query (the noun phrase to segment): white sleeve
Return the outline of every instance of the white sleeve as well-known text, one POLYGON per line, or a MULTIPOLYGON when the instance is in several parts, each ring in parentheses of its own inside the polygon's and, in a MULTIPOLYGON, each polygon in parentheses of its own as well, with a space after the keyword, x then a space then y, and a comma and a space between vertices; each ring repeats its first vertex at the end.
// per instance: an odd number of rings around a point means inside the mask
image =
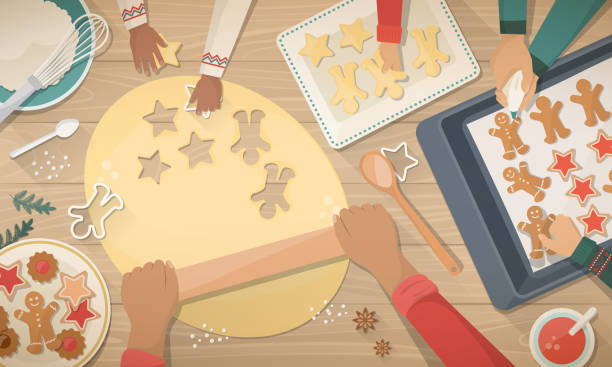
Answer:
POLYGON ((202 55, 200 73, 221 78, 229 61, 230 57, 252 1, 253 0, 216 0, 211 20, 204 50, 202 55))
POLYGON ((121 17, 127 29, 129 30, 142 24, 147 23, 147 14, 146 9, 144 4, 144 0, 117 0, 117 3, 121 12, 121 17))

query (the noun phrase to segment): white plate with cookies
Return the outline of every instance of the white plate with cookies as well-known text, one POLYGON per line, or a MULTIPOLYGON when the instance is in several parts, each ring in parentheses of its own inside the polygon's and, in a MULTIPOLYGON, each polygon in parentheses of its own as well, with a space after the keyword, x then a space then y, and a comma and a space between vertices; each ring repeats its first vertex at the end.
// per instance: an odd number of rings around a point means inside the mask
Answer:
POLYGON ((73 247, 58 241, 46 239, 29 239, 0 249, 0 366, 12 367, 42 365, 48 367, 81 366, 87 363, 101 347, 106 336, 110 324, 111 304, 107 286, 100 272, 91 260, 81 252, 73 247))
POLYGON ((403 37, 399 47, 404 71, 381 72, 381 60, 377 53, 379 43, 376 39, 377 11, 375 0, 346 0, 281 33, 277 39, 278 46, 306 99, 325 136, 332 147, 338 149, 347 145, 477 77, 480 72, 479 66, 456 23, 445 1, 407 1, 403 11, 403 37))

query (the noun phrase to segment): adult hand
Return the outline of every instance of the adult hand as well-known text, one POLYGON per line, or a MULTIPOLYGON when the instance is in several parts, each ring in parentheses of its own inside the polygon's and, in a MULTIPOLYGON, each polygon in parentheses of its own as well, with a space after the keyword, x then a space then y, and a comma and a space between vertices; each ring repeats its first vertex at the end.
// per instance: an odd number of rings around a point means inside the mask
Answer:
POLYGON ((349 209, 343 209, 338 216, 334 216, 334 226, 336 236, 344 250, 352 261, 365 268, 377 279, 388 293, 392 294, 396 287, 406 278, 417 273, 403 256, 398 245, 398 233, 393 220, 387 211, 379 204, 372 205, 366 204, 360 207, 353 206, 349 209))
POLYGON ((150 75, 149 64, 155 73, 158 69, 155 59, 157 59, 160 67, 165 64, 158 47, 158 46, 167 47, 166 43, 152 27, 151 27, 146 23, 130 29, 130 46, 132 51, 135 68, 140 73, 144 69, 146 75, 150 75))
POLYGON ((381 42, 379 48, 380 55, 383 61, 382 72, 385 73, 390 69, 392 70, 402 72, 402 66, 399 51, 399 45, 396 43, 381 42))
POLYGON ((507 97, 502 90, 508 80, 516 71, 521 70, 523 74, 522 87, 525 95, 519 109, 524 110, 534 97, 538 77, 533 73, 531 56, 525 42, 524 35, 510 34, 502 34, 501 40, 491 58, 491 67, 496 83, 496 97, 498 102, 506 108, 508 104, 507 97))
POLYGON ((149 262, 141 267, 137 267, 128 273, 124 274, 121 291, 121 295, 124 307, 131 323, 131 332, 127 348, 144 351, 161 357, 163 354, 166 332, 169 322, 176 310, 178 303, 178 283, 175 269, 170 262, 165 263, 159 260, 154 263, 149 262))
POLYGON ((538 235, 544 247, 567 257, 571 256, 581 240, 582 236, 571 218, 562 214, 559 214, 551 225, 549 230, 552 238, 549 238, 542 234, 538 235))
POLYGON ((193 103, 197 101, 196 112, 198 115, 208 111, 212 112, 220 108, 220 102, 222 95, 222 84, 219 78, 202 74, 192 93, 189 103, 193 103))

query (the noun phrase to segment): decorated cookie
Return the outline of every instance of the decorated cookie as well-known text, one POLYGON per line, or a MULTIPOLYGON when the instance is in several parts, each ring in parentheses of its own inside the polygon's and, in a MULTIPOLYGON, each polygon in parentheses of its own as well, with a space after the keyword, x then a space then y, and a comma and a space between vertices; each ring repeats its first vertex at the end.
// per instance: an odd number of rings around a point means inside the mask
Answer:
POLYGON ((524 144, 518 134, 518 129, 521 123, 521 119, 517 117, 510 123, 510 118, 505 112, 499 112, 494 116, 495 123, 499 128, 492 128, 488 130, 489 135, 496 137, 501 140, 503 146, 504 152, 502 156, 504 159, 509 160, 514 159, 516 155, 515 150, 520 154, 525 154, 529 151, 529 146, 524 144))
POLYGON ((607 157, 612 157, 612 137, 607 135, 604 131, 600 129, 597 133, 597 138, 586 146, 596 152, 596 156, 597 162, 600 163, 607 157))
POLYGON ((512 182, 512 185, 508 187, 507 191, 512 194, 518 191, 525 191, 533 197, 535 202, 543 201, 544 196, 544 192, 541 190, 550 187, 551 181, 549 177, 540 178, 529 173, 527 163, 523 161, 519 163, 519 170, 513 167, 506 168, 503 172, 504 179, 507 181, 512 182))
POLYGON ((608 193, 612 194, 612 170, 610 170, 609 175, 609 180, 611 184, 607 184, 603 186, 603 190, 608 193))
POLYGON ((77 331, 73 329, 65 329, 60 333, 58 335, 58 340, 60 341, 60 345, 56 350, 60 357, 69 360, 74 359, 81 355, 86 346, 84 337, 77 331))
POLYGON ((588 236, 592 234, 597 233, 603 236, 607 236, 606 226, 605 225, 610 218, 611 215, 607 213, 600 213, 597 208, 593 205, 591 205, 589 211, 584 215, 577 218, 579 222, 583 224, 584 228, 584 236, 588 236))
POLYGON ((579 79, 576 84, 576 88, 580 95, 571 95, 569 100, 582 106, 586 117, 585 124, 587 126, 597 126, 598 120, 605 121, 609 119, 611 115, 611 112, 605 110, 600 100, 600 95, 603 89, 602 85, 598 84, 593 88, 591 90, 591 83, 586 79, 579 79))
POLYGON ((318 37, 313 36, 312 34, 306 33, 305 36, 305 46, 298 52, 300 55, 309 57, 312 63, 315 67, 319 65, 320 61, 325 57, 329 57, 334 55, 333 51, 327 47, 328 39, 329 35, 325 34, 318 37))
POLYGON ((567 181, 569 177, 571 172, 582 169, 582 168, 575 160, 575 149, 572 149, 564 153, 562 153, 556 150, 552 151, 553 160, 552 164, 548 167, 548 171, 558 173, 564 181, 567 181))
POLYGON ((0 306, 0 330, 3 330, 7 328, 8 322, 8 315, 4 308, 5 307, 0 306))
POLYGON ((591 175, 583 179, 577 176, 573 175, 572 178, 572 188, 565 194, 569 196, 577 198, 579 202, 580 206, 584 206, 590 197, 595 197, 601 194, 596 190, 594 186, 594 182, 595 176, 591 175))
POLYGON ((546 137, 545 137, 544 141, 549 144, 555 143, 557 140, 557 135, 561 138, 567 138, 570 134, 571 131, 564 126, 559 117, 560 110, 563 106, 562 102, 558 101, 551 106, 551 102, 549 98, 545 96, 541 96, 536 99, 535 105, 541 112, 533 112, 529 115, 531 119, 541 122, 544 128, 546 137))
MULTIPOLYGON (((518 225, 518 229, 529 234, 532 244, 532 250, 530 254, 530 258, 537 259, 542 258, 543 252, 542 243, 538 236, 542 234, 550 238, 549 228, 555 219, 555 214, 550 214, 544 218, 542 207, 536 206, 531 206, 527 211, 527 217, 530 222, 520 222, 518 225)), ((547 249, 547 253, 551 255, 555 253, 554 251, 547 249)))
POLYGON ((57 261, 52 255, 44 251, 42 252, 38 252, 31 256, 27 265, 28 269, 28 273, 32 278, 34 280, 42 283, 44 282, 48 282, 52 279, 57 275, 58 268, 57 261))
POLYGON ((68 310, 63 319, 62 320, 63 323, 71 323, 77 326, 81 331, 85 330, 89 321, 94 320, 100 317, 100 314, 90 307, 89 300, 85 299, 78 307, 72 307, 69 302, 65 302, 68 310))
POLYGON ((28 282, 21 276, 21 261, 17 261, 12 264, 7 266, 0 264, 0 289, 8 299, 10 302, 18 288, 27 286, 28 282))
POLYGON ((94 292, 87 286, 87 272, 84 271, 72 277, 60 271, 60 277, 62 284, 62 286, 59 291, 55 294, 55 298, 68 301, 71 306, 75 308, 85 299, 95 296, 94 292))
POLYGON ((6 357, 10 357, 14 353, 16 352, 19 345, 19 338, 13 328, 7 328, 9 329, 0 330, 0 358, 6 357))
POLYGON ((25 311, 20 309, 16 310, 14 315, 18 320, 22 321, 28 325, 30 337, 30 343, 26 349, 33 354, 40 354, 43 350, 43 340, 48 350, 54 350, 60 345, 53 330, 51 319, 59 307, 56 301, 52 301, 46 308, 43 296, 34 290, 26 295, 25 300, 25 304, 27 308, 25 311))

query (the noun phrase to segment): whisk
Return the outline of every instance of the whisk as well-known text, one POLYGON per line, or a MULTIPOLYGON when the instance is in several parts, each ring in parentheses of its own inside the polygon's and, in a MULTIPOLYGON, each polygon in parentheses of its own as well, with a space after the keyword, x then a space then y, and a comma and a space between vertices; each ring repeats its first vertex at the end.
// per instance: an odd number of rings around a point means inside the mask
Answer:
POLYGON ((74 27, 67 32, 63 39, 40 67, 28 78, 26 83, 15 92, 4 104, 0 105, 0 123, 25 101, 29 97, 38 90, 56 82, 75 64, 91 56, 104 45, 108 38, 109 30, 107 23, 102 17, 96 14, 84 14, 78 18, 73 22, 74 27))

